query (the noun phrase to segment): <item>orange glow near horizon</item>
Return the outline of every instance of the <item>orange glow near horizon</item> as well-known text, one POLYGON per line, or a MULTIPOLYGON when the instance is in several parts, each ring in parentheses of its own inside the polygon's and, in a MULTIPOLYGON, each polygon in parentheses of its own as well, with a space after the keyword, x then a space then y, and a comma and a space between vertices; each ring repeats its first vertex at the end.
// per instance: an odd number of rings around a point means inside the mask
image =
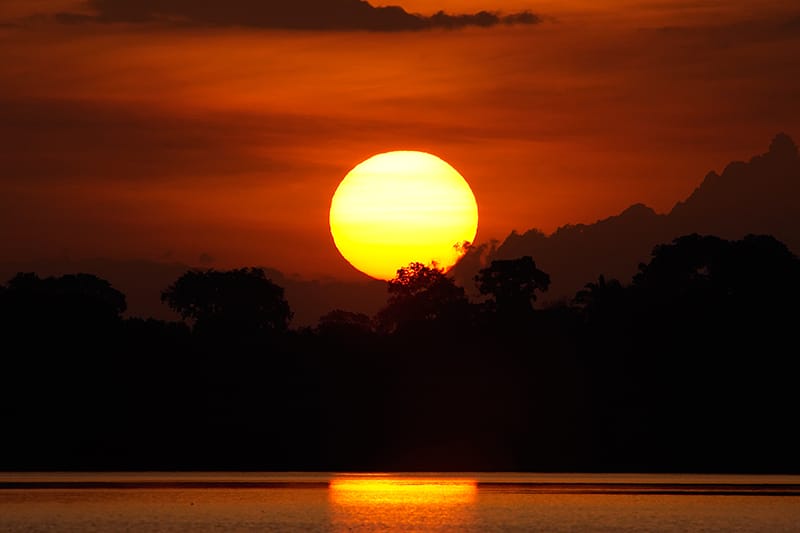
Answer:
POLYGON ((344 258, 359 270, 377 279, 392 279, 398 269, 414 262, 430 264, 446 269, 455 264, 463 252, 462 243, 472 243, 477 232, 478 210, 474 194, 466 181, 450 164, 435 156, 424 152, 408 151, 398 151, 375 155, 353 168, 341 182, 332 199, 330 211, 330 229, 336 246, 344 258))
MULTIPOLYGON (((710 170, 721 172, 729 162, 762 153, 777 131, 800 132, 800 62, 800 39, 786 22, 796 15, 796 4, 785 0, 698 3, 616 0, 612 2, 499 0, 492 8, 510 13, 528 8, 546 19, 538 25, 417 32, 288 31, 182 24, 67 24, 34 15, 88 10, 81 0, 6 0, 0 3, 0 155, 4 170, 0 261, 21 263, 13 269, 36 270, 45 262, 66 273, 70 259, 146 260, 200 266, 200 258, 212 257, 216 269, 260 264, 303 278, 365 282, 363 275, 340 258, 326 221, 337 184, 361 157, 405 146, 444 156, 463 174, 480 202, 480 225, 474 241, 482 245, 533 229, 549 234, 566 225, 589 224, 621 213, 632 204, 643 203, 664 214, 692 193, 710 170)), ((413 12, 469 13, 484 8, 471 0, 402 0, 396 3, 413 12)))
POLYGON ((477 492, 477 484, 476 480, 452 479, 381 478, 369 478, 367 479, 335 479, 330 482, 329 491, 331 501, 340 505, 391 505, 432 506, 461 505, 474 502, 477 492))

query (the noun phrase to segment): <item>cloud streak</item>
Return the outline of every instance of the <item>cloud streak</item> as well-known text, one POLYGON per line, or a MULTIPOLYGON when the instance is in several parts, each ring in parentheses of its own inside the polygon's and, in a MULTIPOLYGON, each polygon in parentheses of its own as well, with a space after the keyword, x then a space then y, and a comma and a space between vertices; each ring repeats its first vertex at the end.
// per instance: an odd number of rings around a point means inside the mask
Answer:
POLYGON ((541 22, 540 17, 528 11, 508 14, 485 11, 469 14, 449 14, 442 11, 430 16, 410 13, 398 6, 376 7, 363 0, 312 0, 275 2, 260 0, 221 0, 201 2, 194 0, 87 0, 87 6, 95 13, 91 15, 68 12, 56 13, 56 20, 65 24, 96 22, 109 23, 148 23, 153 22, 195 26, 238 27, 297 30, 323 30, 412 31, 436 28, 457 29, 467 27, 490 27, 499 25, 534 24, 541 22))

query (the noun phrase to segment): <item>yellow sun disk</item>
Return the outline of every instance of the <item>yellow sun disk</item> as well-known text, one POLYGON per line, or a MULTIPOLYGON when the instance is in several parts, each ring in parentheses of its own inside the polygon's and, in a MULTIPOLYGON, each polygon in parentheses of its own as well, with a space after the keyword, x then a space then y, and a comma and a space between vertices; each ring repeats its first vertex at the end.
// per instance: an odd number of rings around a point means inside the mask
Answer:
POLYGON ((330 214, 330 225, 335 244, 344 257, 355 267, 371 276, 381 279, 389 279, 395 275, 397 269, 416 261, 428 264, 434 261, 442 268, 450 268, 462 254, 453 247, 465 241, 472 242, 477 230, 478 214, 475 198, 468 184, 454 168, 435 156, 421 152, 390 152, 372 157, 351 170, 339 186, 332 200, 330 214))

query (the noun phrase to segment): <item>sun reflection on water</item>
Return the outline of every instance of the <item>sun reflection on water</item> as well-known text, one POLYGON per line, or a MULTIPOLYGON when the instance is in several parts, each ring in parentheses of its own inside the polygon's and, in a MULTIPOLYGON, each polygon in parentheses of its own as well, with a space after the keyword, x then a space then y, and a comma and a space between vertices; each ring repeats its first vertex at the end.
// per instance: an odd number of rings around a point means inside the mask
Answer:
POLYGON ((454 479, 390 478, 371 478, 344 478, 334 479, 330 482, 329 489, 330 498, 333 503, 343 505, 402 505, 425 506, 460 505, 472 503, 475 499, 477 491, 477 484, 476 480, 454 479))
POLYGON ((330 481, 328 493, 333 531, 352 531, 356 529, 375 531, 435 531, 468 529, 474 520, 474 513, 477 496, 477 480, 466 479, 381 475, 340 476, 330 481))

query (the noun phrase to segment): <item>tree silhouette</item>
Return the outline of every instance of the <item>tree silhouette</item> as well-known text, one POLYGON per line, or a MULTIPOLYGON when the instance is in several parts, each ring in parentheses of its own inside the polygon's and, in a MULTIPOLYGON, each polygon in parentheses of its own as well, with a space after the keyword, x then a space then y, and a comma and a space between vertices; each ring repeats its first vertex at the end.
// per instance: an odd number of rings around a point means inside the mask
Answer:
POLYGON ((161 300, 179 313, 184 320, 190 319, 194 323, 193 328, 196 333, 207 335, 230 335, 232 341, 237 336, 248 336, 282 332, 286 331, 292 315, 288 302, 284 299, 284 289, 267 278, 262 268, 242 268, 227 271, 207 270, 189 270, 162 293, 161 300))
POLYGON ((340 309, 335 309, 320 317, 316 330, 319 334, 336 334, 343 335, 348 334, 355 335, 369 333, 373 331, 373 324, 371 319, 367 314, 352 312, 340 309))
POLYGON ((583 289, 577 292, 572 302, 582 313, 584 320, 591 329, 605 330, 602 334, 607 335, 619 334, 615 330, 627 324, 629 316, 629 291, 616 279, 606 280, 605 276, 599 275, 597 282, 591 282, 586 284, 583 289))
POLYGON ((748 235, 740 241, 728 241, 715 236, 704 236, 692 234, 677 238, 672 243, 660 245, 654 248, 650 262, 639 266, 640 271, 633 279, 633 287, 646 295, 651 301, 670 302, 674 303, 700 299, 709 302, 714 301, 721 305, 753 304, 758 301, 765 305, 783 306, 782 302, 792 299, 790 295, 797 295, 800 284, 800 262, 783 243, 771 236, 761 235, 748 235))
POLYGON ((480 270, 475 279, 478 289, 482 295, 492 295, 488 303, 496 310, 497 314, 505 318, 528 316, 533 310, 533 303, 536 299, 536 291, 545 292, 550 284, 550 278, 548 274, 538 269, 531 256, 524 256, 516 259, 506 260, 493 260, 489 267, 480 270))
POLYGON ((96 327, 98 332, 110 323, 117 323, 126 309, 125 295, 113 288, 109 282, 91 274, 82 273, 65 275, 58 277, 39 278, 35 273, 19 273, 7 283, 7 287, 0 294, 0 304, 4 321, 19 324, 25 323, 31 326, 79 330, 96 327))
POLYGON ((600 275, 596 283, 592 282, 587 283, 582 290, 577 293, 573 302, 586 309, 594 310, 601 309, 611 302, 618 300, 620 295, 624 289, 621 283, 616 279, 606 280, 605 276, 600 275))
MULTIPOLYGON (((697 461, 696 465, 735 460, 735 455, 760 446, 758 440, 766 434, 782 434, 786 439, 796 431, 786 425, 783 416, 774 414, 780 405, 797 405, 790 396, 797 367, 796 357, 784 348, 792 343, 797 319, 796 301, 800 295, 800 262, 783 244, 770 235, 748 235, 741 240, 731 241, 708 235, 689 234, 655 247, 650 261, 640 266, 631 286, 627 289, 631 328, 613 346, 627 345, 628 354, 624 367, 616 370, 615 390, 623 390, 626 383, 646 383, 637 393, 637 405, 646 405, 653 424, 651 431, 654 441, 662 442, 679 461, 697 461), (696 435, 697 449, 684 446, 677 435, 696 435), (717 450, 729 447, 734 441, 736 451, 728 457, 716 457, 717 450), (708 453, 708 459, 697 459, 700 453, 708 453)), ((603 365, 607 367, 612 351, 604 353, 603 365)), ((778 447, 782 439, 774 438, 772 446, 778 447)), ((624 396, 628 403, 633 394, 624 396)))
POLYGON ((723 266, 730 244, 717 236, 703 236, 696 233, 677 238, 672 243, 659 245, 654 248, 650 262, 639 264, 639 272, 633 277, 633 286, 638 288, 660 293, 667 297, 677 297, 688 292, 709 287, 713 278, 723 266))
POLYGON ((464 289, 460 287, 440 269, 436 265, 428 266, 418 262, 414 262, 405 267, 398 269, 396 277, 388 282, 388 290, 389 296, 386 307, 379 311, 377 318, 378 325, 384 331, 390 332, 414 323, 456 321, 464 317, 469 305, 464 289))
POLYGON ((790 314, 800 295, 800 260, 788 248, 785 244, 769 235, 751 235, 745 236, 742 240, 733 242, 724 271, 716 273, 732 290, 742 304, 750 306, 772 306, 774 310, 790 314))

